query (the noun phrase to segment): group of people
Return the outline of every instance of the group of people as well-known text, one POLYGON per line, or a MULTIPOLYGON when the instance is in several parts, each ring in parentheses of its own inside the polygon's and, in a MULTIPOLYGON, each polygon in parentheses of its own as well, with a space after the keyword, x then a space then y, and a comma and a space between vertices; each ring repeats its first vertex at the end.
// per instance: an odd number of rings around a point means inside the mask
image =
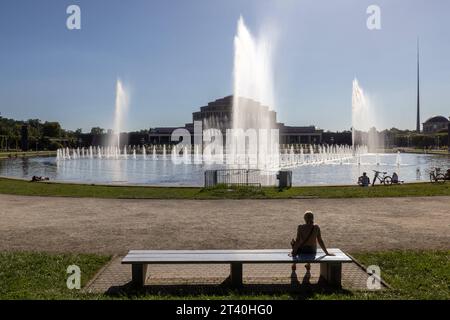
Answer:
POLYGON ((31 180, 31 182, 49 181, 50 180, 49 177, 37 176, 33 176, 31 180))
MULTIPOLYGON (((371 184, 370 179, 366 172, 363 172, 363 175, 358 178, 358 185, 363 187, 367 187, 371 184)), ((397 173, 395 171, 392 176, 391 182, 394 184, 396 184, 400 183, 399 177, 397 173)), ((372 185, 374 184, 376 179, 374 177, 374 182, 373 180, 372 185)))

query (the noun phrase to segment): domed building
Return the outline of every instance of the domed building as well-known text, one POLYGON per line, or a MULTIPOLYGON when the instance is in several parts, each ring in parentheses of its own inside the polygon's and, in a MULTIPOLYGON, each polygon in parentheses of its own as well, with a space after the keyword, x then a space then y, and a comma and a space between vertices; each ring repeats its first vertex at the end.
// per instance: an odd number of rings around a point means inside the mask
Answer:
MULTIPOLYGON (((322 143, 322 138, 323 130, 317 129, 314 125, 306 126, 288 126, 283 123, 277 122, 277 116, 276 112, 263 105, 256 101, 246 98, 242 98, 246 103, 246 107, 249 113, 257 114, 256 110, 267 115, 273 128, 279 129, 280 143, 285 144, 317 144, 322 143)), ((200 107, 200 111, 193 112, 192 117, 192 122, 185 124, 184 128, 188 130, 193 137, 195 132, 194 127, 194 122, 201 121, 203 129, 214 128, 219 129, 226 140, 226 130, 232 128, 233 96, 231 95, 226 97, 210 102, 205 106, 200 107)), ((154 144, 172 144, 171 138, 172 132, 181 127, 158 127, 150 129, 149 138, 149 143, 154 144)), ((254 128, 258 128, 257 123, 254 128)))
POLYGON ((435 133, 443 130, 447 130, 448 129, 449 121, 446 117, 442 116, 433 116, 423 123, 423 132, 426 133, 435 133))

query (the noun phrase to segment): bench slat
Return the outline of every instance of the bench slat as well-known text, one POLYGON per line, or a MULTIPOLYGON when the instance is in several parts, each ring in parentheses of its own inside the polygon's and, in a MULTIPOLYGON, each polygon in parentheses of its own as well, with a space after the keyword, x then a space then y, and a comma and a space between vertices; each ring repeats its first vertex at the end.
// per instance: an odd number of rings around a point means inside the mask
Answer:
POLYGON ((351 258, 338 249, 329 249, 329 252, 334 254, 334 256, 325 256, 322 250, 317 250, 316 255, 312 254, 303 254, 294 258, 289 256, 290 249, 268 249, 264 250, 136 250, 130 251, 128 255, 122 259, 122 264, 142 263, 149 264, 170 264, 175 263, 179 264, 186 263, 230 263, 234 262, 257 263, 278 263, 301 262, 310 262, 314 263, 323 262, 352 262, 351 258))
MULTIPOLYGON (((238 250, 218 249, 213 250, 129 250, 128 255, 152 253, 178 254, 181 253, 197 253, 201 254, 218 253, 267 253, 276 252, 274 253, 281 252, 290 252, 290 249, 251 249, 253 250, 247 249, 238 250)), ((327 250, 331 253, 344 253, 340 249, 332 248, 327 250)), ((317 249, 317 253, 323 253, 323 249, 317 249)))

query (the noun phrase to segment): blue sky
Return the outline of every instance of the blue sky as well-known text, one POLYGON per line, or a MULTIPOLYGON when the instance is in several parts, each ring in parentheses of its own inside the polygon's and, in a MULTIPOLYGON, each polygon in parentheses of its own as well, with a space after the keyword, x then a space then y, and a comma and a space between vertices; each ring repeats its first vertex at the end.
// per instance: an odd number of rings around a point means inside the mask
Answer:
POLYGON ((208 102, 232 93, 233 42, 238 18, 241 14, 254 34, 269 30, 277 35, 274 65, 278 120, 289 125, 315 125, 324 129, 343 130, 351 127, 351 96, 352 80, 356 76, 373 101, 380 119, 379 127, 415 128, 416 36, 421 38, 422 120, 436 114, 450 116, 450 2, 446 0, 369 0, 342 0, 338 1, 306 0, 271 1, 267 0, 129 0, 71 0, 1 0, 0 5, 0 111, 2 116, 20 119, 37 118, 60 121, 65 128, 90 130, 92 126, 112 127, 116 80, 119 76, 130 90, 131 102, 129 115, 125 126, 127 130, 142 129, 157 126, 180 126, 191 120, 191 113, 208 102), (66 27, 66 7, 78 3, 82 12, 82 30, 69 32, 66 27), (371 31, 366 28, 366 9, 371 3, 381 6, 381 30, 371 31))

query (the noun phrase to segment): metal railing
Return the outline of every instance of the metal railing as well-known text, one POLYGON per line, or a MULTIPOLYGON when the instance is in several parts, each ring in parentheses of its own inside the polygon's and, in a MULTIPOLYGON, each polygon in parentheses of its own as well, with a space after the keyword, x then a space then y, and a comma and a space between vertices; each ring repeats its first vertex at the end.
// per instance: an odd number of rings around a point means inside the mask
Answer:
POLYGON ((263 183, 263 176, 261 170, 251 169, 221 169, 217 170, 205 170, 205 182, 204 186, 207 188, 212 187, 219 185, 232 186, 247 186, 260 187, 263 183))

